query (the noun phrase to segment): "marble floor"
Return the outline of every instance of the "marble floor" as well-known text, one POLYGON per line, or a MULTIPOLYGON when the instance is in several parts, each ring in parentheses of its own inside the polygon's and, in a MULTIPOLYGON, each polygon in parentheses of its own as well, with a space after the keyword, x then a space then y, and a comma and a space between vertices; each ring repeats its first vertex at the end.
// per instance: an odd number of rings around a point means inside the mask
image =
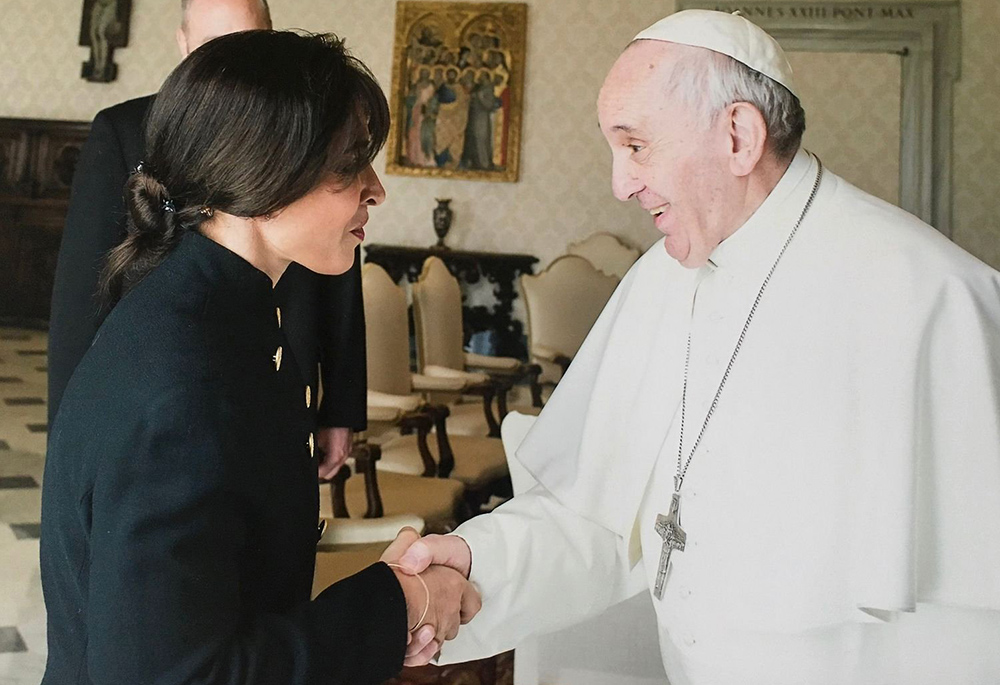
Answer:
POLYGON ((41 486, 46 438, 47 356, 47 335, 43 332, 0 327, 0 685, 36 685, 40 682, 45 662, 45 615, 39 575, 38 548, 41 486))

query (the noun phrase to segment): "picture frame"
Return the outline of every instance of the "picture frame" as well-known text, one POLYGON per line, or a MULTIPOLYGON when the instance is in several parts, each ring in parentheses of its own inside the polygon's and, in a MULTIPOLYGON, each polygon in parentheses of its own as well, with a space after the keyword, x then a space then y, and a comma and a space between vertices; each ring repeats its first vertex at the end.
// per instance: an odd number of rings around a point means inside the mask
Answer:
POLYGON ((108 83, 117 79, 118 67, 113 60, 114 49, 128 46, 132 0, 84 0, 81 21, 79 45, 91 48, 89 59, 82 64, 81 77, 91 82, 108 83))
POLYGON ((527 19, 527 4, 518 3, 425 2, 401 0, 397 3, 390 107, 392 120, 387 149, 387 174, 509 182, 517 182, 519 173, 527 19))

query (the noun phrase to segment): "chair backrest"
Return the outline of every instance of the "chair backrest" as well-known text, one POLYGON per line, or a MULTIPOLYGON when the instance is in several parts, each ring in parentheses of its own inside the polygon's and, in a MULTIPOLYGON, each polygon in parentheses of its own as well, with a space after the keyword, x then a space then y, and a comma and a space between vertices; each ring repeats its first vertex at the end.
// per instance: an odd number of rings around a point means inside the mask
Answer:
POLYGON ((571 243, 568 247, 567 252, 584 258, 604 274, 616 276, 620 280, 637 259, 640 253, 637 249, 627 246, 618 238, 610 233, 599 232, 591 235, 579 243, 571 243))
POLYGON ((409 332, 406 297, 403 289, 396 285, 386 271, 381 267, 372 263, 365 263, 362 268, 362 284, 366 333, 367 377, 369 390, 396 395, 409 395, 412 391, 409 346, 409 332))
POLYGON ((413 310, 417 351, 418 370, 422 371, 428 364, 464 371, 465 363, 463 344, 462 297, 460 286, 441 259, 431 256, 426 259, 417 282, 412 285, 413 310))
POLYGON ((536 275, 521 275, 520 283, 526 306, 528 322, 529 350, 538 344, 571 358, 575 355, 619 282, 616 277, 603 274, 584 258, 573 255, 565 255, 556 259, 543 271, 536 275))

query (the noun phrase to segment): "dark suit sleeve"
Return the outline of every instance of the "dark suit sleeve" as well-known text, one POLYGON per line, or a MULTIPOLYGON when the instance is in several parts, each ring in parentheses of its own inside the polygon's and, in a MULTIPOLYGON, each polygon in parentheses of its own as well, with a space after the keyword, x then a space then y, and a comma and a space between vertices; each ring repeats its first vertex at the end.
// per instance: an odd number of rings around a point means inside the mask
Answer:
POLYGON ((53 421, 66 386, 74 370, 89 347, 106 312, 101 311, 96 293, 99 275, 106 253, 124 238, 126 221, 123 191, 130 169, 124 157, 121 141, 110 116, 104 111, 95 118, 88 138, 82 149, 74 177, 70 202, 57 262, 50 319, 48 371, 48 395, 49 423, 53 421))
POLYGON ((136 430, 131 460, 108 460, 93 489, 89 579, 87 667, 90 683, 136 683, 222 685, 359 685, 381 682, 401 670, 407 635, 405 598, 393 572, 381 562, 329 588, 312 601, 305 601, 289 614, 266 613, 241 586, 251 512, 239 494, 227 486, 237 480, 242 464, 226 462, 234 447, 220 427, 224 412, 208 392, 183 390, 167 394, 146 412, 156 427, 136 430))
POLYGON ((361 255, 358 247, 353 267, 343 275, 323 277, 319 297, 319 330, 320 364, 323 387, 323 399, 319 408, 318 421, 321 426, 350 427, 357 431, 365 430, 367 423, 367 380, 365 322, 361 278, 361 255))

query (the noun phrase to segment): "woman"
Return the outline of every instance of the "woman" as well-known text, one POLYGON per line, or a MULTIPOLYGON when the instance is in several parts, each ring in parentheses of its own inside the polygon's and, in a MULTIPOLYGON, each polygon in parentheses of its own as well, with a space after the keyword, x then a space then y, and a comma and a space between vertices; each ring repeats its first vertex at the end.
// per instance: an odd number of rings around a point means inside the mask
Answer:
POLYGON ((388 134, 388 106, 371 73, 331 37, 254 30, 222 37, 193 52, 167 79, 150 112, 146 134, 147 162, 130 178, 126 191, 130 214, 129 237, 110 254, 103 281, 106 296, 118 301, 72 378, 50 433, 43 497, 41 555, 43 588, 48 612, 49 659, 43 683, 375 683, 395 674, 404 662, 454 635, 463 600, 469 617, 469 585, 459 574, 440 568, 415 579, 379 563, 309 599, 318 531, 317 470, 307 406, 313 401, 286 344, 271 289, 292 260, 325 275, 349 269, 371 207, 381 203, 385 194, 370 164, 388 134), (423 617, 427 624, 411 641, 407 634, 423 617))

